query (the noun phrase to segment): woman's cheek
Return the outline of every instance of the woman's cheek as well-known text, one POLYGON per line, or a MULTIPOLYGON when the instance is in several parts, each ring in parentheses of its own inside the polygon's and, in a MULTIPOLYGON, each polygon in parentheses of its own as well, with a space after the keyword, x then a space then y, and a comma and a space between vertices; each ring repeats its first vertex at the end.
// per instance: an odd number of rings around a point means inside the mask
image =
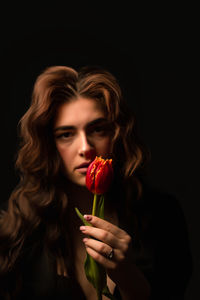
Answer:
POLYGON ((100 142, 96 145, 97 155, 100 156, 105 157, 103 158, 109 157, 112 153, 112 147, 113 149, 111 139, 110 137, 106 137, 105 139, 100 142))

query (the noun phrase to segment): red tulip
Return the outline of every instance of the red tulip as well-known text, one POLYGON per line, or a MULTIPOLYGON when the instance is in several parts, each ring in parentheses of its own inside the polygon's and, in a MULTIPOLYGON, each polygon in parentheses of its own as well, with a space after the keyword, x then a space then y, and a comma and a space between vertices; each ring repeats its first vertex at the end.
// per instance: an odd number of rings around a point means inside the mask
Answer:
POLYGON ((86 185, 89 190, 93 193, 98 195, 103 194, 108 190, 113 178, 113 174, 112 159, 104 159, 100 157, 96 157, 94 161, 90 164, 87 170, 86 179, 86 185))
MULTIPOLYGON (((104 193, 107 192, 113 178, 113 174, 112 159, 104 159, 100 157, 96 157, 94 161, 90 164, 87 170, 86 179, 86 185, 89 191, 90 191, 94 194, 92 210, 92 215, 104 219, 104 193)), ((87 253, 86 259, 84 264, 85 274, 88 280, 93 286, 96 290, 98 300, 102 299, 102 295, 106 295, 110 299, 114 299, 108 288, 107 283, 106 270, 103 266, 99 264, 87 253)), ((75 209, 77 214, 86 226, 93 226, 85 220, 83 215, 79 211, 76 207, 75 209)))

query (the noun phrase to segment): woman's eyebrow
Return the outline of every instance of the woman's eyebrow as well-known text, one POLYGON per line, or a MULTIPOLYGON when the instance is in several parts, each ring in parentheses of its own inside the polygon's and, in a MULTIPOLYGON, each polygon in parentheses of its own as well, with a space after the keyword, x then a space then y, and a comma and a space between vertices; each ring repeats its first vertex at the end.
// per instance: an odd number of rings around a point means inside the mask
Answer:
MULTIPOLYGON (((92 122, 87 123, 86 126, 87 127, 93 126, 98 124, 101 123, 107 122, 107 119, 105 118, 101 118, 103 117, 90 121, 92 122)), ((65 125, 57 127, 54 130, 54 132, 56 132, 60 130, 72 130, 76 128, 75 126, 71 125, 65 125)))
POLYGON ((54 128, 54 132, 56 132, 60 130, 64 131, 65 130, 71 130, 75 129, 75 126, 69 126, 71 125, 67 126, 69 125, 64 125, 62 126, 61 126, 54 128))
POLYGON ((101 118, 96 119, 88 123, 87 123, 86 127, 88 127, 96 125, 103 123, 107 123, 109 121, 105 118, 101 117, 101 118))

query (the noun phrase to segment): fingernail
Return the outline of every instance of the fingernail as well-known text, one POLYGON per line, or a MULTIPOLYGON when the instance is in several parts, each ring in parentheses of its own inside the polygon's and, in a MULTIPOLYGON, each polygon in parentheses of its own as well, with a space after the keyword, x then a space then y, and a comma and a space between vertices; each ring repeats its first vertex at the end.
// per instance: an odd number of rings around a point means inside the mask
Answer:
POLYGON ((83 241, 84 243, 88 241, 88 238, 83 238, 83 241))
POLYGON ((85 226, 80 226, 80 230, 83 231, 86 229, 85 226))
POLYGON ((88 221, 91 221, 92 217, 93 216, 88 215, 84 215, 84 219, 88 221))

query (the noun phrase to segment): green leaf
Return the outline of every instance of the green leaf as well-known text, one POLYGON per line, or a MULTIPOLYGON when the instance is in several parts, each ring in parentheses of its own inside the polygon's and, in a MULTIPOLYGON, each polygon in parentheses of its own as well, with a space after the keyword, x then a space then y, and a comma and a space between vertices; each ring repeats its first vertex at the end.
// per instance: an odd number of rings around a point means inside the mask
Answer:
POLYGON ((87 253, 87 257, 86 258, 84 267, 85 269, 85 273, 88 280, 93 286, 96 290, 98 298, 98 299, 102 299, 100 297, 102 294, 103 289, 106 287, 106 273, 104 268, 99 264, 87 253))
POLYGON ((87 253, 87 257, 86 258, 84 267, 85 269, 85 273, 88 280, 93 286, 96 290, 98 299, 102 299, 102 294, 106 296, 110 299, 112 300, 116 300, 116 298, 111 294, 107 285, 107 277, 105 269, 99 264, 87 253))
POLYGON ((92 226, 90 223, 85 220, 83 216, 78 209, 78 208, 75 207, 75 210, 79 218, 81 219, 85 226, 92 226))

